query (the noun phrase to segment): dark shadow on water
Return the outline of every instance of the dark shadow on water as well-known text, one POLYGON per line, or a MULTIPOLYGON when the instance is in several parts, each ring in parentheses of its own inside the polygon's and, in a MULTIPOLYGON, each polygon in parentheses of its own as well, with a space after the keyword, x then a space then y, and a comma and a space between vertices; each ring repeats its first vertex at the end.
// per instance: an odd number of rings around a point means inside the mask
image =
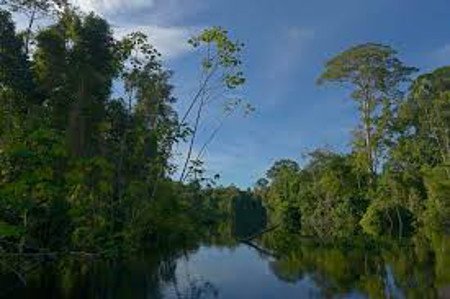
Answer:
POLYGON ((21 265, 15 264, 8 265, 7 261, 0 257, 0 298, 58 298, 67 299, 96 298, 103 299, 126 298, 165 298, 188 299, 211 298, 232 298, 243 293, 248 298, 261 298, 260 294, 268 294, 263 298, 295 298, 299 296, 315 298, 450 298, 450 235, 420 233, 401 240, 395 237, 382 239, 375 239, 367 236, 351 237, 345 240, 331 240, 327 241, 296 235, 282 229, 272 230, 252 240, 253 247, 237 241, 265 230, 267 221, 264 209, 255 202, 235 200, 234 205, 234 216, 231 221, 223 223, 206 237, 191 241, 188 245, 175 244, 167 249, 150 250, 143 254, 119 261, 68 257, 37 263, 32 259, 23 259, 21 265), (17 274, 28 268, 33 270, 24 275, 25 286, 17 274))

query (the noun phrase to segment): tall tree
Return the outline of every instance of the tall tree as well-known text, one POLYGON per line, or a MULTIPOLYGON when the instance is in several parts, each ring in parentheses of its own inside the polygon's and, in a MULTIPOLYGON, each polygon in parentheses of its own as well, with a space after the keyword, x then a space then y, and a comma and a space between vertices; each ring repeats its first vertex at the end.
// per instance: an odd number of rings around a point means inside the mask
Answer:
POLYGON ((219 123, 218 127, 213 129, 211 134, 202 147, 200 147, 196 158, 192 159, 193 152, 197 139, 197 134, 207 107, 214 103, 222 102, 226 108, 225 118, 231 115, 238 107, 243 106, 248 110, 251 110, 251 106, 238 97, 230 97, 229 94, 236 91, 240 87, 244 85, 246 81, 242 68, 241 53, 243 49, 243 44, 238 41, 232 40, 227 30, 220 27, 210 27, 188 41, 192 46, 201 56, 201 78, 198 89, 188 104, 188 108, 184 114, 180 117, 180 129, 190 126, 191 133, 188 139, 188 150, 181 170, 180 181, 184 181, 192 174, 196 172, 202 172, 201 168, 203 164, 201 159, 208 145, 215 137, 223 122, 223 120, 219 123), (193 115, 191 124, 188 124, 190 116, 193 115))
POLYGON ((33 65, 34 76, 38 86, 38 95, 44 100, 45 104, 48 108, 55 127, 60 130, 65 131, 68 126, 68 116, 71 104, 71 96, 68 87, 68 77, 70 70, 68 62, 68 57, 70 49, 67 48, 68 40, 66 30, 60 21, 59 23, 39 32, 36 38, 36 48, 34 52, 33 65))
POLYGON ((70 71, 68 78, 73 97, 69 120, 69 138, 71 142, 73 153, 80 156, 92 156, 99 152, 101 145, 101 126, 105 116, 105 104, 110 96, 113 79, 118 75, 118 69, 115 57, 115 51, 114 40, 108 23, 104 20, 92 14, 90 14, 81 20, 76 16, 72 19, 73 25, 73 32, 70 40, 73 44, 68 58, 70 71))
POLYGON ((26 114, 31 109, 34 99, 34 87, 32 75, 29 68, 29 63, 23 51, 23 43, 19 36, 15 33, 15 27, 9 12, 0 9, 0 107, 0 144, 5 141, 4 139, 12 134, 13 129, 21 124, 26 114))
POLYGON ((16 33, 16 29, 9 12, 0 9, 0 66, 1 64, 0 73, 0 83, 3 89, 5 88, 9 88, 24 95, 31 93, 32 83, 33 82, 31 73, 29 69, 29 64, 23 50, 23 43, 19 36, 16 33))
MULTIPOLYGON (((377 170, 378 160, 387 123, 385 119, 392 111, 392 107, 402 96, 403 83, 408 82, 411 76, 417 69, 406 66, 397 58, 397 52, 388 46, 374 43, 368 43, 355 46, 339 54, 327 62, 324 71, 318 80, 318 84, 335 83, 353 87, 352 98, 357 102, 360 113, 361 125, 363 139, 362 143, 364 155, 363 164, 372 178, 377 170)), ((361 142, 357 140, 356 145, 361 142)))

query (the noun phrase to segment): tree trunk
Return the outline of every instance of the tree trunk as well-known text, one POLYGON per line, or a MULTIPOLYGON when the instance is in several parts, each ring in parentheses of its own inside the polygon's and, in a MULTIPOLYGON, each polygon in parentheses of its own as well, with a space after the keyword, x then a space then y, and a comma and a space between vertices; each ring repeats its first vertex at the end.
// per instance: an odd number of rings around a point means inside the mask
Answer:
POLYGON ((393 221, 390 214, 388 210, 385 211, 387 212, 385 212, 389 222, 390 226, 389 235, 392 235, 393 225, 393 221))
POLYGON ((77 97, 71 108, 70 115, 70 120, 68 133, 71 146, 71 150, 74 156, 79 157, 84 157, 86 152, 85 136, 86 132, 86 128, 85 107, 85 93, 84 78, 80 77, 80 84, 78 90, 77 97))
POLYGON ((397 205, 396 210, 399 226, 399 238, 400 240, 403 235, 403 223, 402 218, 400 214, 398 206, 397 205))
POLYGON ((28 218, 27 216, 28 212, 26 209, 23 213, 22 218, 22 224, 24 228, 25 234, 20 238, 19 247, 19 253, 23 253, 26 243, 26 231, 28 224, 28 218))
POLYGON ((204 104, 204 99, 203 97, 201 101, 199 104, 199 109, 198 107, 194 128, 191 139, 189 147, 188 152, 182 171, 179 182, 183 182, 186 178, 186 172, 189 165, 192 154, 193 149, 197 132, 199 125, 204 104))
POLYGON ((25 39, 25 53, 28 58, 29 50, 29 45, 31 40, 32 28, 33 27, 36 16, 37 9, 37 5, 36 3, 33 7, 28 25, 26 32, 25 39))
POLYGON ((372 186, 373 184, 373 177, 375 172, 374 167, 373 147, 372 132, 372 127, 371 108, 372 102, 371 98, 368 94, 370 92, 366 92, 367 95, 365 99, 363 99, 362 108, 363 116, 364 130, 365 148, 367 160, 367 170, 369 177, 369 185, 372 186))

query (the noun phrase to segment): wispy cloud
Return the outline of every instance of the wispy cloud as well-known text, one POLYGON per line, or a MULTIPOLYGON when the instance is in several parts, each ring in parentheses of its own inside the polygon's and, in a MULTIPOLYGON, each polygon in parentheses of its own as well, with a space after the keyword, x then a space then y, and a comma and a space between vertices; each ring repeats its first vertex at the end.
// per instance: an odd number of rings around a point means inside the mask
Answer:
POLYGON ((275 78, 286 77, 290 75, 292 70, 296 69, 302 57, 302 53, 313 38, 314 38, 315 34, 314 30, 308 28, 294 27, 288 27, 280 37, 279 45, 273 54, 277 56, 277 59, 271 60, 275 62, 271 69, 271 76, 275 78))
POLYGON ((315 34, 315 31, 309 28, 306 28, 296 27, 292 27, 288 28, 287 32, 287 36, 289 40, 303 43, 307 40, 314 38, 315 34))
POLYGON ((286 27, 281 29, 278 35, 273 37, 271 46, 264 60, 266 61, 264 68, 265 78, 263 79, 270 81, 271 88, 269 93, 266 96, 266 101, 268 105, 276 105, 284 95, 287 90, 286 86, 290 86, 295 73, 302 68, 300 68, 305 56, 304 54, 308 49, 315 37, 316 33, 314 29, 294 26, 292 27, 286 27))
POLYGON ((448 43, 444 45, 433 51, 432 55, 434 59, 436 62, 437 63, 441 65, 444 64, 449 64, 450 62, 450 43, 448 43))
POLYGON ((125 24, 122 26, 118 26, 115 30, 116 37, 120 38, 130 33, 138 31, 147 35, 151 43, 157 48, 159 52, 163 54, 164 58, 170 59, 177 58, 189 52, 190 48, 187 41, 197 30, 197 28, 189 27, 164 27, 156 25, 133 25, 125 24))

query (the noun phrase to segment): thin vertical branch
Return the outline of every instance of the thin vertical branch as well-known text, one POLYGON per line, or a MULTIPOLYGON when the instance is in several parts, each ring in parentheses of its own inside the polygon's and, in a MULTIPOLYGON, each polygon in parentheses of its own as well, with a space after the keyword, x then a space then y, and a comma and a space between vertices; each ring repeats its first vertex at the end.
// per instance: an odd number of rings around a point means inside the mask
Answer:
POLYGON ((191 158, 192 153, 195 142, 195 140, 199 125, 201 117, 201 114, 204 107, 204 99, 202 96, 202 99, 199 105, 193 131, 189 146, 188 152, 182 171, 180 178, 180 182, 184 181, 186 175, 186 171, 191 158))

